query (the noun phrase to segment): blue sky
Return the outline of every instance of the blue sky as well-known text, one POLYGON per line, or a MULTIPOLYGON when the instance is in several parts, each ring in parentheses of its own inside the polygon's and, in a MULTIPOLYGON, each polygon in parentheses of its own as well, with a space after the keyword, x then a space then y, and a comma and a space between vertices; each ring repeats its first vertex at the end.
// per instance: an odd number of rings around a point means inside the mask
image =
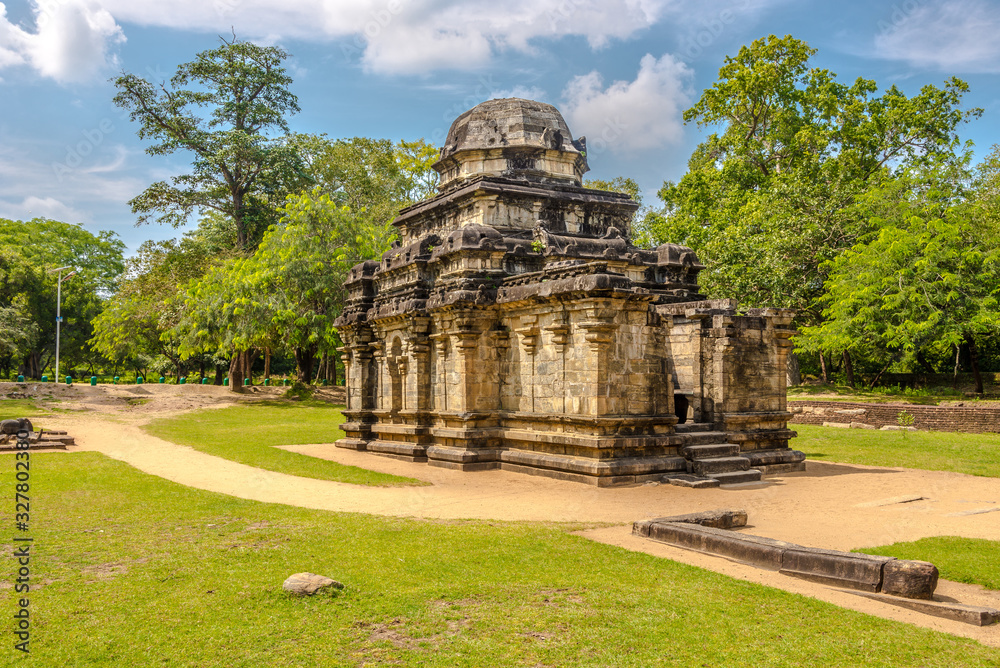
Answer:
POLYGON ((131 252, 145 239, 177 236, 177 230, 153 225, 136 228, 126 202, 151 183, 186 171, 189 156, 150 157, 132 125, 110 101, 115 92, 107 78, 123 70, 158 80, 168 79, 177 65, 218 44, 220 34, 284 46, 292 55, 287 65, 303 112, 289 119, 293 130, 342 137, 424 138, 439 145, 453 118, 490 97, 523 96, 555 104, 563 112, 574 136, 587 135, 592 178, 633 177, 641 184, 648 204, 664 180, 677 180, 705 130, 682 123, 681 114, 716 77, 724 57, 761 36, 791 34, 819 50, 812 64, 832 70, 846 83, 860 76, 875 80, 882 89, 894 84, 911 94, 956 75, 970 84, 965 106, 985 108, 985 115, 960 130, 982 157, 1000 138, 1000 2, 993 0, 922 0, 815 2, 781 0, 324 0, 45 0, 0 3, 0 217, 23 219, 45 216, 119 234, 131 252))

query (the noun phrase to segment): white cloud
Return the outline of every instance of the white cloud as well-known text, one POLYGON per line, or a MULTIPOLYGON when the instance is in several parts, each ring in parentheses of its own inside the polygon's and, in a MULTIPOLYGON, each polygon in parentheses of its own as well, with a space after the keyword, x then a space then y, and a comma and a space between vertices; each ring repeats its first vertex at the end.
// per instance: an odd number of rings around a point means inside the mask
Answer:
POLYGON ((952 0, 932 2, 917 0, 907 0, 893 7, 892 14, 880 23, 882 30, 875 38, 875 54, 886 59, 905 61, 916 67, 929 67, 952 73, 971 72, 1000 72, 1000 40, 996 39, 1000 31, 1000 6, 980 0, 952 0))
POLYGON ((602 48, 614 39, 625 39, 650 26, 681 5, 680 0, 511 0, 500 6, 493 0, 285 0, 280 3, 264 0, 33 0, 38 28, 32 34, 0 17, 0 55, 0 68, 29 62, 41 73, 61 81, 79 81, 91 76, 112 58, 111 50, 124 36, 117 22, 228 34, 234 24, 240 37, 275 42, 290 38, 318 41, 340 39, 340 49, 372 71, 386 73, 416 73, 436 69, 472 70, 486 64, 495 53, 509 49, 531 53, 536 39, 583 36, 593 48, 602 48))
POLYGON ((84 215, 71 207, 52 197, 41 198, 33 196, 25 197, 19 204, 0 200, 0 217, 11 219, 28 220, 33 218, 40 217, 74 223, 82 222, 84 215))
POLYGON ((124 36, 111 13, 94 3, 83 0, 51 0, 44 3, 34 3, 36 32, 29 32, 9 22, 4 4, 0 3, 0 46, 0 63, 0 68, 16 65, 29 64, 42 75, 63 83, 87 81, 93 79, 115 61, 111 48, 124 40, 124 36))
POLYGON ((682 111, 691 101, 687 83, 693 72, 669 53, 658 59, 648 53, 642 58, 636 79, 632 81, 616 81, 604 89, 602 76, 596 71, 573 78, 563 91, 564 104, 562 109, 574 136, 587 135, 589 152, 600 152, 606 149, 632 152, 644 149, 654 149, 679 142, 683 135, 682 111))

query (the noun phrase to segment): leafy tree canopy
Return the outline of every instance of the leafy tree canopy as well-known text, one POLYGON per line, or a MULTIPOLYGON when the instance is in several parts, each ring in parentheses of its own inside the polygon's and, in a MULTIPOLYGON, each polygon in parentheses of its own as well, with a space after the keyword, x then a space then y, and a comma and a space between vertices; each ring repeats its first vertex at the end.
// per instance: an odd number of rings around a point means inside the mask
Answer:
POLYGON ((297 97, 288 90, 292 81, 281 64, 289 55, 280 47, 266 47, 233 39, 214 49, 199 53, 194 61, 180 65, 168 84, 152 82, 127 72, 112 80, 118 90, 113 102, 130 113, 131 119, 139 124, 138 136, 155 142, 146 149, 150 155, 169 155, 180 149, 193 153, 192 172, 153 184, 129 203, 141 224, 155 218, 158 222, 181 226, 198 210, 213 210, 231 219, 234 225, 238 250, 252 250, 275 219, 286 195, 299 189, 306 180, 295 150, 279 136, 288 132, 286 116, 299 111, 297 97))

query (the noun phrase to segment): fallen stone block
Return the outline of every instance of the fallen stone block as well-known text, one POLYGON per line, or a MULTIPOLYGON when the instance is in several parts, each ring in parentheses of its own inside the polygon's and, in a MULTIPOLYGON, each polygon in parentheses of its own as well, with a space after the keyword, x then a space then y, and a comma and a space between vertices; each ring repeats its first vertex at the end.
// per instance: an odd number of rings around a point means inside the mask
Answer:
POLYGON ((18 418, 16 419, 7 419, 0 421, 0 433, 7 435, 14 435, 21 431, 33 432, 33 427, 31 421, 27 418, 18 418))
POLYGON ((823 422, 822 427, 844 428, 845 429, 850 428, 850 423, 827 422, 823 422))
POLYGON ((876 426, 865 423, 857 422, 850 422, 850 429, 858 429, 875 430, 879 429, 876 426))
POLYGON ((881 427, 880 426, 880 430, 887 431, 917 431, 916 427, 910 426, 905 427, 896 425, 886 425, 881 427))
POLYGON ((893 560, 885 564, 883 568, 881 593, 913 599, 931 600, 938 581, 939 575, 938 569, 932 564, 927 562, 911 560, 893 560))
MULTIPOLYGON (((691 524, 721 529, 728 529, 745 526, 747 522, 747 512, 742 509, 731 510, 719 509, 702 512, 659 518, 635 523, 634 527, 643 524, 649 524, 657 522, 673 522, 691 524)), ((648 530, 640 535, 648 536, 648 530)))

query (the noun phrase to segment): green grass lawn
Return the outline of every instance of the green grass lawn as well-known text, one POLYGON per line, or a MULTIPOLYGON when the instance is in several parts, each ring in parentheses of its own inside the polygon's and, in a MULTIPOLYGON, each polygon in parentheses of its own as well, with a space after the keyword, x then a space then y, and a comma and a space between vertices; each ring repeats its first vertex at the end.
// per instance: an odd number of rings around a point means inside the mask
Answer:
POLYGON ((148 433, 172 442, 189 446, 197 450, 259 468, 305 477, 364 485, 388 486, 425 484, 414 479, 380 473, 282 450, 273 446, 320 443, 333 443, 345 435, 340 426, 344 419, 338 407, 319 401, 296 402, 274 401, 250 405, 198 411, 175 417, 155 420, 144 428, 148 433))
MULTIPOLYGON (((838 608, 830 604, 570 535, 564 526, 525 523, 421 521, 324 512, 242 500, 181 486, 146 474, 95 452, 31 455, 31 533, 33 539, 30 656, 14 652, 11 632, 0 655, 0 666, 191 666, 206 667, 403 665, 408 666, 922 666, 927 667, 1000 666, 1000 651, 963 639, 838 608), (327 575, 347 585, 339 596, 294 599, 280 589, 285 577, 301 570, 327 575)), ((8 559, 3 575, 4 617, 11 628, 13 560, 8 559)), ((8 454, 0 466, 13 471, 14 459, 8 454)))
POLYGON ((1000 434, 973 434, 942 432, 907 432, 833 428, 802 424, 790 425, 800 436, 789 443, 792 447, 805 452, 809 459, 841 463, 947 471, 983 476, 1000 477, 1000 434))
POLYGON ((937 566, 942 578, 954 581, 980 585, 988 589, 1000 590, 1000 541, 996 541, 948 536, 939 536, 884 546, 855 550, 863 553, 896 557, 900 559, 920 560, 931 562, 937 566))
POLYGON ((31 418, 41 416, 50 415, 56 412, 63 412, 58 409, 42 407, 32 400, 26 399, 2 399, 0 402, 0 419, 10 419, 23 417, 27 417, 31 418))

